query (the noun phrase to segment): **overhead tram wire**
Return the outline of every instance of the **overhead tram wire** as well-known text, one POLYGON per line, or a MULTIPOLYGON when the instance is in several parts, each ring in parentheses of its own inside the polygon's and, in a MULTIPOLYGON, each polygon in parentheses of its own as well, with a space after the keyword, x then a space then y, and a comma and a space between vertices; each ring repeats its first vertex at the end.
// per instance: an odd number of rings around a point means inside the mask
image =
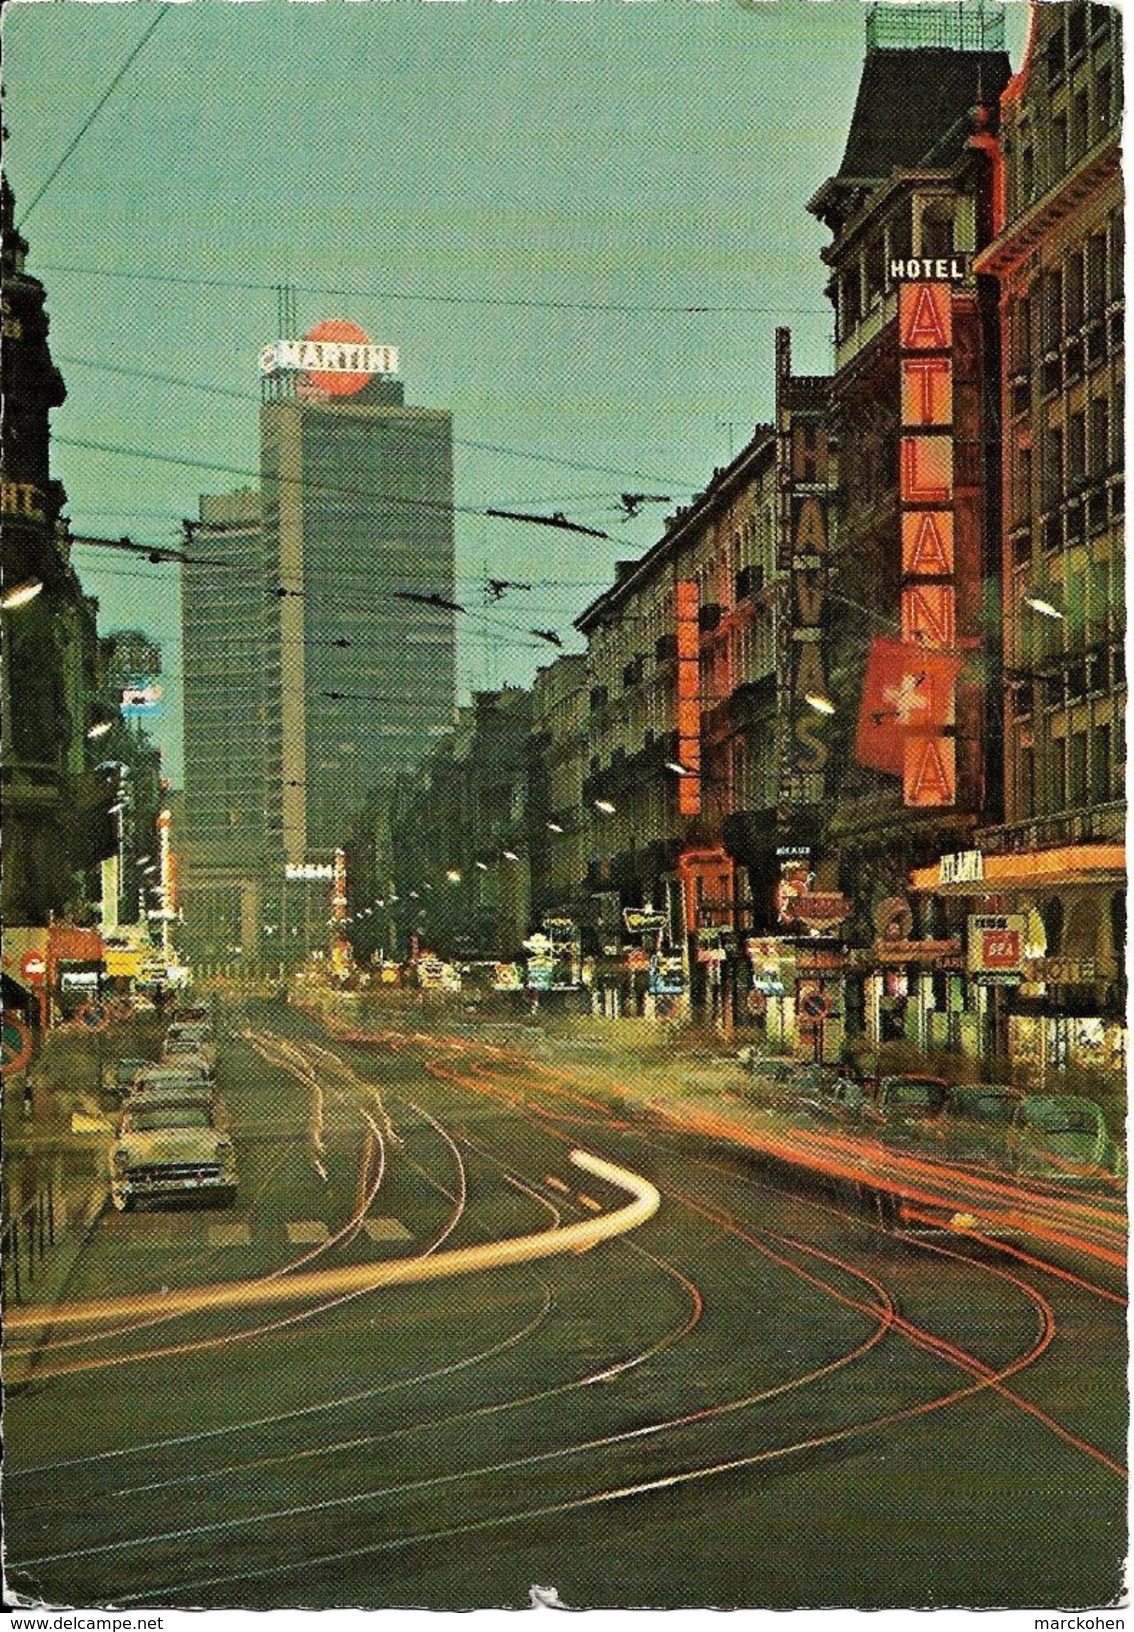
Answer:
MULTIPOLYGON (((414 292, 385 288, 347 287, 313 284, 292 283, 289 287, 299 293, 349 299, 523 310, 599 313, 652 316, 727 315, 818 317, 829 320, 829 310, 817 307, 794 308, 708 302, 646 303, 560 300, 548 298, 414 292)), ((230 289, 253 293, 275 293, 279 287, 278 281, 199 277, 188 274, 75 266, 40 262, 39 269, 53 274, 215 289, 230 289)))
MULTIPOLYGON (((84 367, 96 372, 104 372, 170 386, 258 406, 260 402, 259 394, 209 382, 171 375, 158 371, 140 369, 62 353, 53 353, 56 363, 65 368, 84 367)), ((638 470, 629 472, 623 467, 565 458, 559 455, 489 443, 467 438, 453 437, 453 447, 467 448, 588 473, 613 475, 623 480, 632 475, 635 479, 644 478, 646 474, 638 470)), ((694 492, 700 484, 689 482, 673 483, 668 477, 669 484, 683 491, 694 492)), ((596 501, 607 496, 603 494, 594 494, 596 501)), ((415 427, 411 424, 405 428, 412 434, 415 427)), ((659 478, 647 477, 651 480, 663 480, 659 478)))
MULTIPOLYGON (((513 520, 584 532, 614 544, 621 542, 609 534, 568 522, 564 516, 542 517, 435 499, 377 492, 369 488, 331 482, 279 478, 281 488, 298 489, 308 495, 315 494, 366 499, 401 508, 513 520)), ((132 447, 82 438, 55 436, 52 441, 57 445, 240 477, 246 480, 262 480, 262 469, 132 447)))

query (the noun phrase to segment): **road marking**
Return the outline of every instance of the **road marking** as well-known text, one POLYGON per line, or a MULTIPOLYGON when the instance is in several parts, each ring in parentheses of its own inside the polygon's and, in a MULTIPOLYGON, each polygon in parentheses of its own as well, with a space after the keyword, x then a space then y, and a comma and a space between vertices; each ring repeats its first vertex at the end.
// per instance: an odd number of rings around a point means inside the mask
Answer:
POLYGON ((601 1211, 601 1203, 586 1193, 580 1192, 577 1197, 579 1204, 593 1212, 597 1212, 601 1211))
POLYGON ((371 1241, 402 1241, 411 1239, 411 1233, 399 1220, 389 1217, 372 1217, 362 1220, 362 1228, 371 1241))
POLYGON ((287 1222, 285 1228, 288 1241, 292 1244, 321 1244, 329 1238, 329 1229, 327 1224, 320 1220, 299 1220, 287 1222))
POLYGON ((548 1186, 563 1194, 569 1193, 569 1186, 561 1179, 555 1176, 545 1174, 544 1183, 548 1186))
POLYGON ((216 1247, 251 1245, 251 1227, 248 1222, 230 1222, 209 1223, 206 1232, 207 1245, 216 1247))

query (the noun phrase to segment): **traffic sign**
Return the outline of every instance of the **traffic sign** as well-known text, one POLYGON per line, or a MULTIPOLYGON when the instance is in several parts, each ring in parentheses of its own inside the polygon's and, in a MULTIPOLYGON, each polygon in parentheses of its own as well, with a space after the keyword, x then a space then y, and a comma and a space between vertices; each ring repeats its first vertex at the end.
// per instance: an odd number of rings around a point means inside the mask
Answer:
POLYGON ((27 951, 21 961, 21 970, 28 979, 35 982, 42 982, 46 973, 46 961, 42 953, 34 951, 27 951))
POLYGON ((6 1015, 0 1029, 0 1075, 7 1075, 21 1070, 29 1063, 33 1050, 33 1033, 26 1024, 15 1016, 6 1015))
POLYGON ((813 988, 804 992, 800 999, 800 1007, 804 1015, 809 1018, 818 1020, 826 1018, 829 1013, 829 1004, 827 998, 821 990, 813 988))

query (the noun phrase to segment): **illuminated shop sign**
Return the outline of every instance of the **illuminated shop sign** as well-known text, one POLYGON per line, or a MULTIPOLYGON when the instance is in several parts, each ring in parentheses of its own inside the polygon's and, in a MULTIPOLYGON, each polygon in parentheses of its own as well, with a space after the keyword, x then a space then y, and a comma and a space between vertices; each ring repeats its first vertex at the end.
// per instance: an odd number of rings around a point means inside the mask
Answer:
POLYGON ((820 709, 828 697, 824 635, 829 533, 828 503, 829 457, 825 423, 816 412, 801 413, 792 406, 790 330, 776 330, 777 457, 779 490, 777 558, 781 586, 777 620, 777 669, 788 691, 788 706, 780 714, 778 811, 785 821, 795 805, 815 805, 823 800, 829 754, 827 716, 820 709))
MULTIPOLYGON (((902 562, 901 620, 904 674, 892 704, 900 731, 903 802, 910 807, 947 807, 956 803, 956 679, 960 667, 950 655, 956 647, 953 301, 951 281, 965 277, 964 262, 949 260, 937 271, 937 262, 905 263, 905 279, 931 278, 901 283, 898 304, 900 400, 899 488, 902 562)), ((884 705, 880 723, 885 727, 887 716, 884 705)))
POLYGON ((675 585, 676 691, 677 758, 685 773, 677 781, 678 812, 682 815, 699 815, 701 808, 701 751, 699 643, 699 589, 695 580, 679 580, 675 585))
POLYGON ((395 374, 398 370, 398 353, 395 347, 373 344, 364 330, 346 320, 332 319, 319 324, 302 339, 277 341, 261 349, 259 363, 261 376, 268 377, 281 373, 301 373, 315 390, 329 396, 349 395, 358 390, 373 376, 395 374))
POLYGON ((891 259, 888 267, 891 282, 917 281, 921 280, 944 283, 966 282, 971 273, 971 255, 954 255, 947 257, 899 258, 891 259))
POLYGON ((307 881, 332 880, 334 876, 334 869, 331 864, 311 863, 303 864, 286 864, 285 869, 285 880, 290 881, 307 881))

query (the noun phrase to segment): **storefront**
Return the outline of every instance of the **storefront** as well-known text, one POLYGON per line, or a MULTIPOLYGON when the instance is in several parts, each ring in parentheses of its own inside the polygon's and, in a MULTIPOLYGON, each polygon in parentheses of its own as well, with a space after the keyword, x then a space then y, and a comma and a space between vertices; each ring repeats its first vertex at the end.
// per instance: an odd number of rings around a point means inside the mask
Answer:
POLYGON ((943 857, 936 866, 914 870, 911 889, 961 907, 965 916, 967 1005, 981 1014, 979 1053, 987 1075, 1012 1071, 1033 1086, 1091 1087, 1093 1080, 1124 1079, 1126 1056, 1125 980, 1126 888, 1124 845, 1114 843, 1087 843, 996 855, 974 850, 943 857), (989 936, 1004 943, 1002 970, 990 969, 980 954, 979 939, 989 936))

